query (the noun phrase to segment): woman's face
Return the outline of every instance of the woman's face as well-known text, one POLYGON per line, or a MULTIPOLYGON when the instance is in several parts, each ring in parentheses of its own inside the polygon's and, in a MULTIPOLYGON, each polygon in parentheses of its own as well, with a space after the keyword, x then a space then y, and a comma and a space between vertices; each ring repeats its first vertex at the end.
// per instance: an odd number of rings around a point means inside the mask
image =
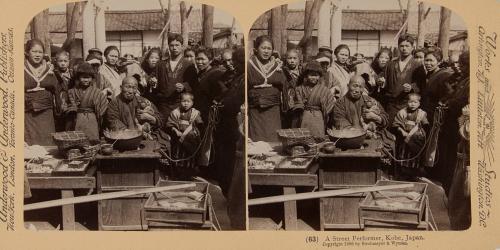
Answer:
POLYGON ((32 46, 32 47, 28 52, 28 59, 31 64, 36 65, 40 64, 42 62, 43 58, 43 54, 44 52, 42 46, 38 45, 40 44, 36 44, 32 46))
POLYGON ((88 75, 83 74, 79 77, 80 85, 80 86, 84 88, 89 87, 92 80, 92 77, 88 75))
POLYGON ((268 41, 264 41, 257 47, 256 52, 257 52, 256 55, 261 59, 265 60, 269 60, 271 57, 273 50, 272 44, 268 41))
POLYGON ((314 71, 309 71, 307 74, 307 81, 312 85, 316 85, 318 82, 320 78, 320 74, 318 72, 314 71))
POLYGON ((159 60, 159 56, 158 53, 151 53, 147 61, 149 66, 152 68, 156 66, 159 60))
POLYGON ((195 52, 193 51, 186 51, 184 57, 191 62, 195 62, 195 52))
POLYGON ((207 68, 209 66, 210 62, 210 61, 206 54, 202 53, 198 53, 195 60, 196 60, 196 64, 199 70, 203 70, 207 68))
POLYGON ((388 54, 386 53, 381 53, 378 58, 378 64, 380 68, 382 68, 386 66, 390 59, 388 54))
POLYGON ((345 48, 341 49, 340 49, 336 55, 336 57, 338 61, 340 64, 344 64, 348 62, 347 61, 350 55, 349 56, 349 51, 345 48))
POLYGON ((116 65, 119 59, 119 52, 116 50, 111 50, 106 56, 106 61, 111 65, 116 65))
POLYGON ((433 54, 429 54, 425 56, 424 65, 427 71, 434 71, 437 67, 439 62, 433 54))
POLYGON ((420 62, 423 63, 425 58, 425 53, 423 52, 419 52, 415 53, 415 59, 420 62))

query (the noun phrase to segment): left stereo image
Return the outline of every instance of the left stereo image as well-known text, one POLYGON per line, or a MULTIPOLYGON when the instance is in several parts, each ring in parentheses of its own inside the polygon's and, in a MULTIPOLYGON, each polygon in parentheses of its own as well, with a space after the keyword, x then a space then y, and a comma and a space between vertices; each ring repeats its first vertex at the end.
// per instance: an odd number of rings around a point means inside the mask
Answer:
POLYGON ((24 152, 25 166, 24 221, 26 230, 101 230, 105 231, 196 230, 246 230, 245 138, 244 133, 245 115, 245 55, 243 34, 235 18, 214 6, 184 1, 89 0, 50 7, 35 15, 25 30, 24 91, 24 152))

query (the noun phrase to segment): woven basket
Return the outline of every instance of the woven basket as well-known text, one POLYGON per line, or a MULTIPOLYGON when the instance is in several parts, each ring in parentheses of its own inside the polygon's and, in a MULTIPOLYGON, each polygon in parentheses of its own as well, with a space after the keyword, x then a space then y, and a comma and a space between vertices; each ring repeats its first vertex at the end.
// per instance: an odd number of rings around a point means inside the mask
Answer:
POLYGON ((280 139, 282 143, 282 147, 283 151, 288 152, 289 152, 292 147, 298 145, 311 145, 315 144, 315 141, 309 129, 303 128, 295 128, 293 129, 281 129, 277 131, 279 139, 280 139))
POLYGON ((90 143, 88 138, 83 131, 65 131, 65 132, 61 132, 53 133, 52 135, 55 142, 58 147, 59 150, 64 151, 71 148, 82 148, 86 146, 90 146, 90 143))

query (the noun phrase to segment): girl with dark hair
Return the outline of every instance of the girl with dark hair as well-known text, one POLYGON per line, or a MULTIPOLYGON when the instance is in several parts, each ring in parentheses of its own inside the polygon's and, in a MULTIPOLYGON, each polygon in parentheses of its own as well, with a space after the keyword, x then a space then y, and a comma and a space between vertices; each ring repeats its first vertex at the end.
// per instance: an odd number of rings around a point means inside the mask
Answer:
POLYGON ((75 76, 76 83, 75 87, 69 90, 68 93, 69 103, 68 112, 73 113, 70 130, 79 130, 84 132, 90 140, 95 142, 99 141, 99 133, 108 102, 105 95, 100 90, 94 86, 95 82, 95 73, 92 67, 89 63, 82 63, 77 68, 75 76))
POLYGON ((336 60, 332 63, 330 68, 328 69, 329 77, 328 76, 329 81, 328 88, 330 88, 336 97, 336 98, 340 98, 346 94, 348 89, 348 84, 351 76, 347 66, 350 55, 350 51, 349 47, 345 44, 340 44, 335 48, 334 53, 336 60))
POLYGON ((158 79, 156 74, 158 64, 161 60, 161 50, 158 48, 152 48, 144 55, 144 59, 141 63, 141 67, 145 74, 146 87, 140 90, 143 96, 152 101, 153 94, 158 86, 158 79))
POLYGON ((375 80, 377 88, 377 90, 372 92, 371 96, 375 98, 376 100, 380 101, 381 97, 380 96, 380 91, 385 85, 386 81, 385 74, 385 70, 387 66, 392 59, 392 52, 389 48, 385 47, 380 49, 380 50, 376 55, 372 63, 371 62, 371 67, 376 75, 377 75, 375 80))
POLYGON ((40 40, 34 39, 27 42, 25 48, 24 79, 25 101, 25 127, 24 131, 25 135, 25 142, 29 145, 53 145, 51 134, 55 132, 54 111, 54 96, 57 84, 57 80, 51 68, 43 58, 45 52, 43 43, 40 40))
POLYGON ((103 94, 104 92, 108 98, 111 98, 118 95, 120 92, 120 88, 122 79, 123 79, 119 72, 118 67, 120 52, 116 46, 109 46, 104 50, 105 63, 100 66, 98 74, 99 75, 99 79, 98 83, 100 84, 99 89, 103 90, 103 94))
POLYGON ((281 128, 281 112, 280 108, 281 102, 281 92, 286 84, 286 80, 279 63, 271 59, 273 51, 273 44, 270 36, 258 36, 254 43, 254 53, 249 60, 247 73, 248 75, 248 104, 249 108, 248 112, 249 126, 248 134, 250 139, 257 141, 278 142, 278 137, 276 131, 281 128))
POLYGON ((292 109, 299 112, 301 111, 300 127, 309 129, 314 137, 324 138, 329 115, 333 109, 335 102, 335 98, 331 92, 324 85, 320 83, 320 79, 323 73, 320 63, 313 61, 306 65, 303 74, 302 81, 295 89, 295 97, 294 95, 295 104, 292 109))

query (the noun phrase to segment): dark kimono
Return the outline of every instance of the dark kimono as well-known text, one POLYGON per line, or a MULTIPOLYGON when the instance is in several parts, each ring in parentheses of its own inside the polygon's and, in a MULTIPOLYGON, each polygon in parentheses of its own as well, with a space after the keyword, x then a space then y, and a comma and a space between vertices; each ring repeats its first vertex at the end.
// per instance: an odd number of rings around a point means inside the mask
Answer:
MULTIPOLYGON (((215 130, 215 143, 214 147, 215 151, 215 160, 214 164, 218 182, 224 194, 227 193, 231 181, 231 177, 236 169, 233 170, 235 162, 236 143, 239 137, 238 124, 237 116, 240 111, 240 107, 244 104, 245 98, 245 78, 243 74, 240 74, 234 78, 230 88, 222 100, 223 107, 220 110, 219 121, 215 130)), ((244 174, 244 166, 237 169, 243 169, 243 173, 234 173, 237 174, 244 174)), ((239 183, 243 185, 245 183, 239 183)))
POLYGON ((71 121, 72 126, 69 130, 76 130, 83 131, 91 141, 98 141, 100 137, 99 135, 102 127, 102 120, 107 108, 108 102, 106 97, 100 90, 93 86, 89 86, 85 90, 77 86, 74 88, 70 89, 68 93, 69 103, 69 109, 76 112, 71 121))
POLYGON ((376 125, 380 129, 387 127, 388 123, 388 115, 377 101, 369 96, 363 95, 357 100, 353 100, 347 93, 346 95, 338 100, 335 104, 333 110, 333 119, 334 127, 337 129, 356 128, 363 129, 363 125, 362 112, 365 102, 369 101, 374 104, 379 106, 380 112, 381 122, 376 125))
POLYGON ((201 116, 203 121, 208 121, 209 112, 212 105, 216 97, 221 95, 221 91, 218 81, 223 73, 222 71, 215 67, 211 67, 203 71, 198 73, 197 86, 193 91, 195 97, 194 102, 194 107, 201 112, 201 116))
POLYGON ((381 96, 381 100, 384 107, 389 116, 389 122, 392 123, 398 111, 406 107, 407 103, 408 93, 403 91, 403 85, 406 83, 410 84, 412 88, 411 92, 419 93, 422 86, 425 82, 425 71, 423 65, 414 58, 410 58, 404 69, 400 69, 399 62, 399 57, 389 62, 384 73, 386 80, 385 86, 382 90, 381 96))
POLYGON ((400 160, 412 159, 407 161, 398 162, 398 167, 419 168, 420 166, 421 157, 416 157, 421 150, 425 143, 426 137, 425 129, 429 124, 426 113, 421 108, 414 111, 405 108, 398 112, 392 125, 393 127, 402 129, 408 133, 417 126, 416 132, 411 136, 409 141, 405 143, 405 139, 398 130, 396 137, 396 158, 400 160))
POLYGON ((447 81, 453 73, 453 71, 449 69, 438 69, 433 72, 428 72, 427 76, 427 80, 425 84, 421 90, 422 98, 422 109, 427 113, 429 118, 432 120, 434 116, 435 109, 440 101, 443 102, 448 95, 450 90, 447 85, 447 81))
POLYGON ((166 125, 167 130, 171 135, 173 139, 172 142, 172 156, 173 160, 172 164, 174 167, 189 168, 195 168, 197 165, 197 154, 197 150, 201 142, 201 134, 199 129, 203 122, 199 111, 193 108, 185 112, 181 111, 178 107, 171 112, 166 125), (181 132, 182 136, 178 137, 173 130, 174 127, 181 132), (183 160, 177 162, 175 160, 183 160))
POLYGON ((68 129, 67 124, 67 117, 65 112, 68 107, 68 90, 73 87, 73 81, 72 79, 73 75, 72 70, 68 69, 66 72, 62 72, 58 69, 54 69, 54 74, 57 80, 57 84, 55 90, 55 104, 54 111, 56 131, 59 132, 64 131, 68 129))
POLYGON ((286 66, 283 67, 283 72, 286 78, 287 82, 282 92, 282 101, 283 123, 283 128, 295 128, 300 127, 300 118, 301 114, 294 111, 292 108, 295 104, 294 102, 295 96, 295 87, 298 85, 300 77, 302 73, 302 68, 299 64, 294 70, 292 70, 286 66))
POLYGON ((300 85, 295 88, 295 104, 294 109, 302 110, 300 125, 301 128, 306 128, 310 130, 313 136, 320 138, 324 138, 328 121, 329 115, 333 109, 335 102, 335 98, 328 88, 319 83, 314 86, 300 85))
POLYGON ((248 135, 250 139, 257 141, 278 142, 277 130, 282 128, 281 123, 281 112, 280 108, 281 102, 281 91, 286 84, 286 79, 278 63, 274 61, 269 62, 271 64, 266 73, 260 67, 257 57, 253 56, 248 63, 247 78, 248 82, 247 89, 249 111, 248 109, 248 135), (272 85, 264 88, 255 88, 265 83, 272 85))
POLYGON ((105 117, 107 127, 111 130, 134 129, 138 129, 140 124, 138 124, 137 116, 136 112, 140 106, 138 105, 144 101, 148 106, 150 105, 155 112, 154 116, 156 120, 156 124, 151 127, 154 129, 160 129, 163 125, 163 121, 156 107, 148 100, 144 98, 139 96, 135 96, 133 100, 128 101, 120 94, 109 102, 105 117))
POLYGON ((25 97, 25 126, 24 130, 25 142, 29 145, 54 145, 53 139, 51 134, 55 132, 54 111, 54 96, 58 82, 48 64, 43 63, 40 67, 44 67, 38 76, 32 71, 28 61, 25 61, 24 85, 25 97))
POLYGON ((156 74, 158 82, 158 86, 153 95, 153 99, 151 100, 157 107, 164 120, 168 119, 170 112, 179 106, 180 102, 180 93, 176 91, 175 83, 182 83, 184 86, 184 91, 189 92, 197 87, 192 85, 196 85, 197 79, 197 74, 196 69, 193 63, 182 57, 174 69, 171 69, 169 61, 161 61, 157 66, 157 70, 156 74))

